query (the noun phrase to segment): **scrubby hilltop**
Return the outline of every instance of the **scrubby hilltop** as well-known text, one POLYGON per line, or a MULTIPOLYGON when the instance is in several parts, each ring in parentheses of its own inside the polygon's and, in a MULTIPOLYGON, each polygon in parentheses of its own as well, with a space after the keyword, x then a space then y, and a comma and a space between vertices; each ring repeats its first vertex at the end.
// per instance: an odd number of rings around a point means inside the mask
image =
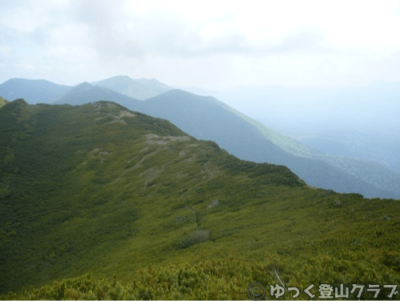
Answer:
POLYGON ((40 290, 21 291, 21 295, 2 295, 6 298, 84 298, 86 293, 95 298, 223 298, 247 298, 246 289, 251 281, 262 281, 265 285, 276 283, 276 276, 271 272, 276 268, 287 285, 304 286, 307 282, 330 281, 334 284, 369 283, 390 284, 399 283, 400 202, 392 200, 367 200, 356 194, 339 194, 329 190, 311 189, 286 167, 268 164, 258 164, 240 160, 221 149, 214 142, 195 140, 167 121, 131 111, 118 104, 102 101, 79 106, 61 105, 29 105, 20 98, 0 108, 0 234, 0 293, 20 291, 22 287, 48 285, 57 279, 59 283, 40 290), (121 286, 117 295, 110 291, 117 288, 116 280, 109 285, 80 289, 83 280, 60 282, 64 278, 80 276, 89 271, 96 277, 112 278, 116 273, 120 282, 130 288, 121 286), (228 256, 234 256, 228 263, 220 260, 228 256), (140 274, 139 268, 146 268, 148 272, 140 274), (185 262, 196 266, 191 269, 185 262))

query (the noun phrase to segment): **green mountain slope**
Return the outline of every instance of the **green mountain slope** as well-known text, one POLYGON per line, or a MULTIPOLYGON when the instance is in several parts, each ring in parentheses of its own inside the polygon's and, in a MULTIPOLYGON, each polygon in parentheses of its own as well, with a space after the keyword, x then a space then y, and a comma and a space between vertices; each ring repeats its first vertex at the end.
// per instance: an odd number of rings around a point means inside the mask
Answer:
POLYGON ((6 104, 10 102, 0 96, 0 108, 6 104))
POLYGON ((130 97, 140 100, 144 100, 151 97, 161 94, 171 89, 170 87, 160 82, 155 79, 147 80, 149 79, 140 79, 134 80, 127 76, 117 76, 97 82, 93 83, 95 85, 107 88, 115 91, 130 97))
MULTIPOLYGON (((199 298, 203 295, 190 295, 197 290, 205 292, 202 298, 229 298, 228 291, 238 290, 235 298, 244 299, 249 281, 261 281, 266 284, 277 280, 269 272, 274 265, 288 285, 304 286, 307 282, 329 281, 333 283, 372 283, 389 284, 398 283, 399 257, 400 203, 392 200, 367 200, 356 194, 338 194, 332 191, 310 188, 286 167, 242 161, 230 155, 212 142, 192 138, 167 121, 132 112, 117 104, 103 101, 81 106, 57 105, 29 105, 22 100, 16 100, 0 109, 0 268, 0 292, 17 291, 24 287, 44 285, 70 277, 78 277, 89 271, 96 277, 106 277, 112 283, 90 288, 92 298, 167 298, 199 298), (124 286, 135 280, 131 293, 111 279, 116 273, 124 286), (220 262, 229 255, 238 258, 227 262, 220 262), (305 259, 313 270, 302 267, 305 259), (197 265, 192 268, 181 265, 186 262, 197 265), (333 264, 330 270, 326 270, 326 264, 333 264), (206 278, 195 280, 196 274, 206 278), (203 283, 203 289, 193 283, 203 283), (228 283, 236 276, 235 284, 228 283)), ((83 287, 82 280, 59 282, 36 292, 21 291, 23 297, 82 299, 89 289, 83 287)))
POLYGON ((49 81, 43 80, 33 80, 13 78, 5 82, 0 85, 0 95, 8 99, 13 100, 19 98, 24 98, 27 102, 31 104, 42 103, 50 103, 60 97, 69 90, 71 89, 71 87, 63 85, 56 84, 49 81))

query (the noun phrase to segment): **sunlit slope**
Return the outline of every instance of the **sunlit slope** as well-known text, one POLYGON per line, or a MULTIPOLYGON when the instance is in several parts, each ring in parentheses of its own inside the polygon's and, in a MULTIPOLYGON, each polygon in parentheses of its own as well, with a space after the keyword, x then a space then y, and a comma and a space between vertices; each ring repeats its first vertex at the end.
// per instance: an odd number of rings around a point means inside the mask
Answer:
POLYGON ((8 101, 2 97, 0 95, 0 108, 9 102, 10 101, 8 101))
MULTIPOLYGON (((357 264, 346 271, 345 281, 355 280, 393 284, 393 275, 400 267, 395 260, 399 246, 400 220, 400 203, 392 200, 367 200, 356 194, 346 195, 320 189, 311 189, 286 167, 242 161, 230 155, 212 142, 200 141, 189 136, 167 121, 132 112, 115 103, 101 102, 79 106, 28 105, 21 99, 4 106, 0 111, 0 166, 1 170, 0 203, 0 276, 1 294, 11 290, 17 291, 24 287, 44 285, 63 278, 80 276, 90 270, 98 277, 112 277, 115 273, 124 284, 137 278, 137 268, 151 265, 156 268, 187 262, 193 264, 232 255, 246 263, 263 257, 266 251, 281 254, 293 259, 294 266, 301 266, 302 260, 331 252, 341 260, 357 260, 357 264), (368 257, 364 258, 354 253, 361 248, 368 248, 368 257), (377 265, 370 262, 376 256, 377 265)), ((325 272, 325 265, 318 262, 315 273, 327 281, 339 271, 325 272)), ((268 270, 263 275, 249 267, 255 274, 245 274, 255 280, 271 281, 268 270)), ((290 266, 278 264, 279 268, 291 271, 290 266)), ((220 276, 229 278, 229 272, 220 276)), ((246 288, 249 283, 239 283, 246 288)))

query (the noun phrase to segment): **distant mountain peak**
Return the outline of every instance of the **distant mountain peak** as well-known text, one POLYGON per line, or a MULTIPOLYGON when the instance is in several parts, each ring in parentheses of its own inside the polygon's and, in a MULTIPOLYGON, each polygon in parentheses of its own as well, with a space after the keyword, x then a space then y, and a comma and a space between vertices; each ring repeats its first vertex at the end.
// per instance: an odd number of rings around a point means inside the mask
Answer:
POLYGON ((86 90, 91 88, 92 86, 93 88, 93 85, 87 82, 83 82, 74 87, 74 89, 70 91, 81 91, 86 90))
POLYGON ((119 75, 101 81, 95 82, 92 84, 99 86, 107 88, 114 91, 136 99, 143 100, 159 95, 171 89, 172 88, 164 84, 153 78, 151 79, 139 78, 141 79, 133 79, 126 75, 119 75))
POLYGON ((139 78, 141 79, 136 79, 136 81, 141 82, 148 82, 161 83, 161 82, 154 78, 149 79, 145 78, 139 78))
POLYGON ((127 75, 116 75, 118 76, 114 76, 108 79, 126 79, 133 80, 132 78, 127 75))
POLYGON ((83 82, 77 85, 76 87, 81 86, 92 86, 89 82, 85 81, 86 82, 83 82))

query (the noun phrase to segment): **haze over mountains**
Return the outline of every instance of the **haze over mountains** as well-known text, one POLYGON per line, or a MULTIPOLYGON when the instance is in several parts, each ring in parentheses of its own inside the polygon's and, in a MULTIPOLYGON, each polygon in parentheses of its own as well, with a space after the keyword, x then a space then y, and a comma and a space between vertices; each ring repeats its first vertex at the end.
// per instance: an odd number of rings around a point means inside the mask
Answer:
MULTIPOLYGON (((0 95, 7 99, 13 99, 22 98, 30 104, 43 103, 54 103, 65 94, 75 87, 71 86, 61 85, 44 80, 35 80, 15 78, 8 80, 0 85, 0 95)), ((136 99, 143 100, 157 95, 172 89, 168 86, 154 79, 139 79, 135 80, 130 78, 127 76, 115 76, 115 77, 92 83, 93 85, 110 89, 136 99)), ((84 89, 84 86, 80 85, 80 89, 84 89)), ((105 94, 108 90, 102 90, 105 94)))
POLYGON ((292 88, 275 86, 263 87, 254 87, 238 86, 230 89, 217 91, 209 91, 189 86, 187 90, 200 95, 212 95, 247 115, 272 127, 279 132, 289 136, 305 144, 331 155, 358 158, 382 164, 396 171, 400 172, 400 141, 400 120, 397 115, 400 110, 400 83, 377 82, 366 86, 342 88, 292 88))
MULTIPOLYGON (((107 100, 116 102, 132 110, 167 119, 189 134, 199 139, 211 140, 217 142, 220 146, 239 158, 256 162, 266 162, 287 166, 310 185, 342 192, 357 192, 369 197, 400 198, 400 175, 389 169, 380 165, 347 158, 337 158, 323 154, 277 133, 270 128, 249 118, 212 97, 203 97, 179 90, 171 90, 144 101, 139 101, 130 97, 126 94, 132 95, 133 90, 139 91, 137 95, 156 94, 168 87, 156 81, 142 81, 141 90, 136 89, 141 83, 124 76, 118 76, 93 84, 83 83, 66 91, 62 89, 60 95, 56 95, 52 101, 47 98, 49 103, 78 105, 99 100, 107 100), (114 91, 103 86, 106 85, 119 91, 114 91)), ((20 89, 12 90, 7 83, 0 85, 0 93, 17 93, 18 90, 23 91, 25 86, 32 90, 32 84, 22 79, 20 89)), ((61 87, 55 85, 54 90, 61 87)), ((42 89, 43 94, 47 93, 42 89)))

